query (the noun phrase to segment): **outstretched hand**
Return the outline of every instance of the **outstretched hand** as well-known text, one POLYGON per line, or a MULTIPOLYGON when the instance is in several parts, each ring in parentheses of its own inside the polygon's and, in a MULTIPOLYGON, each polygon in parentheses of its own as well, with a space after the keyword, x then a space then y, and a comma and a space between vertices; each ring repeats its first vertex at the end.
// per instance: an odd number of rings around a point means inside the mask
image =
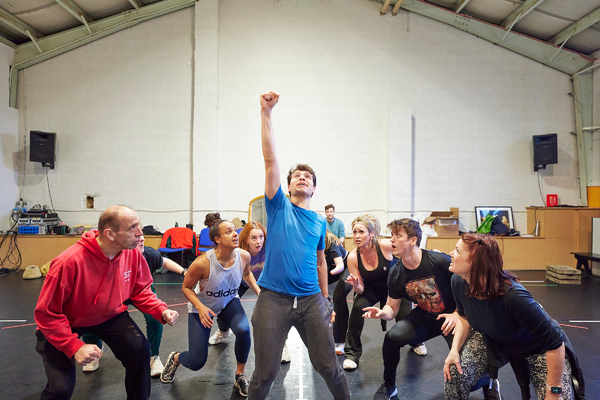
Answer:
POLYGON ((270 112, 274 106, 278 103, 279 97, 280 96, 277 92, 270 91, 270 92, 263 94, 260 95, 260 101, 261 109, 265 110, 270 112))
POLYGON ((372 319, 380 319, 384 312, 380 309, 376 307, 367 307, 362 309, 365 313, 363 314, 363 318, 372 319))
POLYGON ((360 283, 358 277, 350 273, 348 277, 345 282, 352 285, 355 289, 360 283))

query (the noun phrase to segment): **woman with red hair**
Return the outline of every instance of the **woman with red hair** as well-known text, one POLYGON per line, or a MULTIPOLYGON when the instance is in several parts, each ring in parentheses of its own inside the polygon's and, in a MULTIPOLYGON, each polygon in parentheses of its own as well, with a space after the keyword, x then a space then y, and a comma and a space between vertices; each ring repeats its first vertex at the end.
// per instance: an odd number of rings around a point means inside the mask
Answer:
POLYGON ((579 377, 579 390, 583 391, 583 381, 568 339, 556 321, 552 319, 521 284, 515 275, 503 269, 502 255, 495 239, 491 236, 467 233, 463 235, 450 255, 452 260, 449 270, 455 273, 452 279, 452 289, 459 315, 452 346, 444 365, 445 387, 445 398, 454 400, 469 399, 470 388, 490 369, 490 385, 497 385, 497 370, 510 360, 522 390, 523 398, 527 398, 530 378, 538 399, 569 400, 574 398, 572 372, 579 377))

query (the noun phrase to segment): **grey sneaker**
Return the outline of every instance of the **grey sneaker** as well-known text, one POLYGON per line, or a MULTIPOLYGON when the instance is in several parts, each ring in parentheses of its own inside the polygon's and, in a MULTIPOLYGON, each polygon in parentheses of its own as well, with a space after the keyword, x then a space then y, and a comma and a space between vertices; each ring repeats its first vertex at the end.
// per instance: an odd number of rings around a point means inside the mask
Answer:
POLYGON ((248 395, 249 382, 245 374, 243 373, 241 374, 236 374, 235 378, 234 387, 238 389, 239 394, 244 397, 247 397, 248 395))
POLYGON ((502 398, 500 394, 500 385, 498 380, 496 379, 492 379, 491 381, 490 379, 490 384, 488 385, 483 386, 484 400, 501 400, 502 398))
POLYGON ((180 363, 175 363, 174 356, 180 352, 171 352, 168 357, 163 371, 160 376, 161 382, 166 383, 172 383, 175 377, 175 373, 180 363))
POLYGON ((397 389, 395 385, 391 385, 389 386, 384 383, 378 388, 373 398, 373 400, 398 400, 397 393, 397 389))

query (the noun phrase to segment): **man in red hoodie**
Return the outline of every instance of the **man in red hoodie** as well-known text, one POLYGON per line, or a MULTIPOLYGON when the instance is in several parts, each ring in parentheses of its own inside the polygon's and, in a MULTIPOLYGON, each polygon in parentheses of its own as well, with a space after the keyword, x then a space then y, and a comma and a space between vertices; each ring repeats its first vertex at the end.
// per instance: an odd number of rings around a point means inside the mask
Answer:
POLYGON ((79 338, 82 334, 93 333, 100 337, 110 348, 126 369, 125 385, 128 399, 149 399, 151 387, 149 362, 150 346, 143 333, 131 318, 123 302, 128 299, 140 310, 151 315, 159 321, 173 325, 178 317, 178 312, 169 309, 151 290, 152 278, 144 257, 136 248, 143 235, 139 218, 133 209, 123 206, 112 206, 99 217, 98 230, 85 233, 80 240, 53 260, 41 291, 34 313, 35 320, 38 326, 36 350, 42 357, 48 381, 40 399, 69 399, 74 392, 76 372, 75 363, 86 365, 102 355, 102 350, 95 345, 82 342, 79 338))

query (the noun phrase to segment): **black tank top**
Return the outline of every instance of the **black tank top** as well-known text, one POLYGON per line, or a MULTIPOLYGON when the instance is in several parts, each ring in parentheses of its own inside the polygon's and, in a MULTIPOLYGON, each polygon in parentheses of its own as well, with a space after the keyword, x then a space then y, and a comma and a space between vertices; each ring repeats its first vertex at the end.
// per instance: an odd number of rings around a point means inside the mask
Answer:
POLYGON ((358 269, 363 281, 364 289, 363 295, 370 297, 380 298, 382 296, 387 296, 387 280, 390 269, 396 264, 397 260, 393 257, 392 260, 387 260, 383 254, 379 246, 377 246, 378 265, 374 270, 369 271, 365 268, 360 255, 360 251, 357 247, 358 269))

